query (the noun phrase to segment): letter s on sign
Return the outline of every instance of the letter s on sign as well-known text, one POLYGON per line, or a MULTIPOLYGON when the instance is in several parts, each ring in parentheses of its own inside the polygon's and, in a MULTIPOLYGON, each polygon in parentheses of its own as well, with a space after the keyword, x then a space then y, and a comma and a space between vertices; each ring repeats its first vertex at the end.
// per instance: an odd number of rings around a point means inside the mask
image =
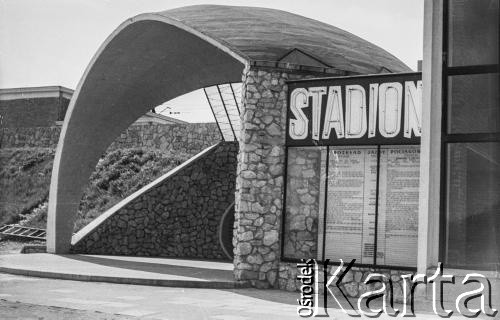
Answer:
POLYGON ((304 88, 297 88, 292 91, 290 98, 290 109, 296 119, 290 119, 289 132, 290 137, 295 140, 301 140, 306 138, 308 134, 308 120, 304 113, 303 113, 302 109, 308 107, 308 91, 304 88))

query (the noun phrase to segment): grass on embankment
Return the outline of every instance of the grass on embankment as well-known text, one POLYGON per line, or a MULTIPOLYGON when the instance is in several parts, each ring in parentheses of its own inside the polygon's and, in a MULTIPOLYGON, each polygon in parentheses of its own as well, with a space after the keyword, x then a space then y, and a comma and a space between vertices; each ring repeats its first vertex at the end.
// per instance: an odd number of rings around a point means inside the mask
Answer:
POLYGON ((17 223, 21 219, 23 215, 31 213, 34 209, 46 202, 48 195, 54 152, 53 149, 40 148, 32 149, 0 149, 0 225, 13 223, 17 223))
MULTIPOLYGON (((161 175, 173 169, 188 159, 191 155, 183 153, 167 153, 156 150, 132 149, 123 149, 110 152, 101 158, 91 176, 80 205, 74 231, 79 230, 106 210, 124 198, 161 175)), ((28 148, 24 149, 0 149, 0 225, 11 223, 20 223, 27 226, 45 228, 47 209, 47 203, 54 152, 52 149, 36 148, 28 148)))

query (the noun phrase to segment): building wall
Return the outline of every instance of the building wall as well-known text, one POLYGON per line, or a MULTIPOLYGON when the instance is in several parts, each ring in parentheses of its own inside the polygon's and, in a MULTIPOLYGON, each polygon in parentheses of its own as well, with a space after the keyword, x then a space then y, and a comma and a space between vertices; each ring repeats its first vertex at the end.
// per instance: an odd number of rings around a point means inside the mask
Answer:
POLYGON ((234 201, 236 167, 237 143, 231 142, 223 142, 170 177, 133 199, 84 236, 73 246, 72 251, 76 253, 120 255, 155 256, 193 258, 226 259, 219 242, 218 232, 223 213, 234 201))
POLYGON ((132 125, 115 140, 109 148, 111 150, 121 148, 142 147, 159 149, 160 150, 176 150, 194 154, 204 149, 221 141, 221 136, 216 123, 190 123, 186 124, 167 125, 157 124, 142 124, 132 125))
POLYGON ((287 100, 287 89, 286 80, 302 78, 302 75, 295 75, 280 71, 250 67, 244 70, 243 77, 242 97, 243 101, 242 124, 236 185, 235 218, 235 245, 234 272, 237 280, 248 280, 255 286, 260 288, 277 287, 277 278, 279 265, 281 241, 280 236, 284 186, 286 110, 287 100))
MULTIPOLYGON (((215 123, 195 123, 191 124, 166 125, 160 124, 133 124, 115 140, 108 150, 114 150, 120 148, 134 148, 138 147, 151 148, 162 150, 177 150, 189 153, 194 154, 220 141, 221 139, 220 133, 215 123)), ((6 148, 41 147, 56 148, 61 130, 61 126, 52 126, 50 127, 31 127, 3 128, 0 132, 0 148, 6 148)))
POLYGON ((9 127, 0 129, 0 148, 34 148, 38 147, 43 148, 56 148, 61 130, 61 126, 48 126, 46 127, 9 127))
POLYGON ((52 98, 37 98, 6 100, 0 100, 0 116, 2 116, 2 122, 0 128, 15 128, 38 127, 49 127, 54 126, 56 121, 60 121, 64 119, 64 116, 69 103, 68 99, 61 97, 54 97, 52 98))
POLYGON ((298 259, 303 258, 309 259, 318 256, 319 229, 318 227, 320 214, 323 210, 324 201, 321 201, 321 194, 324 193, 324 183, 321 183, 321 168, 326 166, 322 162, 320 149, 316 149, 310 148, 299 148, 289 149, 287 158, 288 166, 287 182, 286 208, 285 210, 286 214, 284 226, 283 232, 283 256, 285 257, 298 259))

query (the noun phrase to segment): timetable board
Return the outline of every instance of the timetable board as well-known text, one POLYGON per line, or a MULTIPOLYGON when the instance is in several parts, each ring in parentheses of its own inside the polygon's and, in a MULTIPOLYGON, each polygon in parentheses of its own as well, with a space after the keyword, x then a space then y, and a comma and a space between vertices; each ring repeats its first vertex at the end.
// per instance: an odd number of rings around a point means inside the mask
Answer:
POLYGON ((419 146, 402 146, 397 148, 391 147, 381 147, 380 176, 379 185, 378 236, 377 246, 378 250, 377 263, 382 265, 415 266, 417 262, 418 207, 419 187, 419 169, 420 151, 419 146))
POLYGON ((325 239, 325 258, 349 260, 354 259, 363 264, 374 264, 375 236, 377 236, 377 264, 382 265, 415 266, 416 262, 418 210, 419 146, 390 146, 380 148, 380 163, 377 167, 378 149, 375 147, 331 147, 329 155, 325 239), (378 210, 376 210, 377 201, 377 175, 378 177, 378 210), (376 235, 376 211, 378 227, 376 235))

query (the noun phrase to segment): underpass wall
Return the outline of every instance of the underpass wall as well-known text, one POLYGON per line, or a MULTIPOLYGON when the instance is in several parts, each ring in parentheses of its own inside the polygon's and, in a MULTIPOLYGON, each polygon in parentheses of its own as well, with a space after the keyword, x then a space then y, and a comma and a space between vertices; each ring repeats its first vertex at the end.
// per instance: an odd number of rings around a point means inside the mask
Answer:
POLYGON ((234 202, 236 166, 238 147, 237 142, 221 142, 215 146, 205 150, 177 168, 123 200, 80 231, 73 238, 72 252, 91 254, 176 257, 215 259, 227 259, 219 242, 219 228, 224 211, 234 202))

